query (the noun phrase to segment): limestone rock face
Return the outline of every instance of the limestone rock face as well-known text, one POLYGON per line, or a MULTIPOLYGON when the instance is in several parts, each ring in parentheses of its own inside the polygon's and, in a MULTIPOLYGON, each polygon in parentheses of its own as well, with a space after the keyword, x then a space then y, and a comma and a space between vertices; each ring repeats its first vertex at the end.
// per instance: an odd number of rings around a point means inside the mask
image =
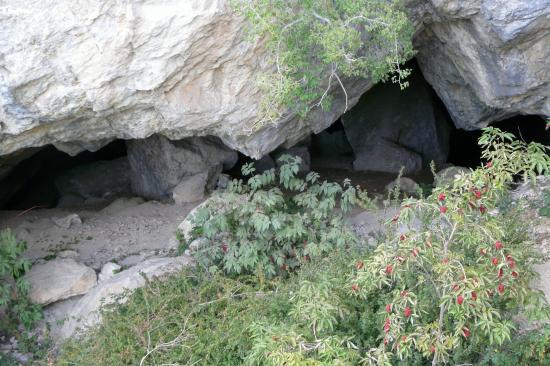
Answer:
POLYGON ((29 296, 32 302, 38 304, 45 305, 75 296, 87 293, 90 289, 96 285, 97 280, 95 271, 91 268, 76 262, 72 259, 67 258, 63 259, 57 259, 41 264, 35 264, 25 276, 30 285, 30 291, 29 296))
MULTIPOLYGON (((326 112, 317 110, 303 122, 290 113, 277 123, 254 129, 260 95, 255 82, 263 70, 271 66, 266 63, 261 42, 250 44, 243 35, 244 21, 231 12, 227 0, 78 1, 60 0, 3 0, 0 16, 0 157, 28 148, 53 144, 60 150, 73 154, 86 150, 94 151, 115 139, 143 139, 157 133, 174 140, 192 136, 218 136, 228 146, 257 159, 281 145, 290 147, 312 132, 318 133, 335 121, 345 110, 345 96, 338 87, 334 87, 332 109, 326 112)), ((465 128, 477 128, 497 119, 520 113, 549 114, 549 23, 550 0, 407 0, 417 32, 415 41, 422 70, 450 110, 456 125, 465 128)), ((344 80, 351 108, 361 95, 373 85, 367 80, 344 80)))
MULTIPOLYGON (((194 0, 180 1, 166 0, 121 2, 116 0, 95 1, 41 0, 22 1, 8 0, 3 2, 0 23, 0 154, 5 155, 27 147, 54 144, 58 149, 73 154, 86 150, 94 151, 114 139, 143 139, 157 132, 175 140, 191 136, 219 136, 229 146, 257 159, 286 142, 290 146, 314 130, 319 132, 333 122, 345 108, 342 92, 335 94, 333 111, 315 113, 309 122, 298 124, 292 116, 274 125, 254 130, 258 104, 261 98, 256 81, 262 69, 271 66, 265 64, 261 44, 250 43, 243 34, 244 20, 232 13, 227 0, 194 0)), ((351 106, 359 95, 371 85, 368 81, 347 83, 351 106)))
POLYGON ((425 13, 424 25, 415 38, 415 45, 419 52, 417 58, 426 79, 435 89, 445 104, 457 126, 466 129, 477 129, 491 122, 520 114, 550 115, 550 0, 431 0, 431 9, 425 13))

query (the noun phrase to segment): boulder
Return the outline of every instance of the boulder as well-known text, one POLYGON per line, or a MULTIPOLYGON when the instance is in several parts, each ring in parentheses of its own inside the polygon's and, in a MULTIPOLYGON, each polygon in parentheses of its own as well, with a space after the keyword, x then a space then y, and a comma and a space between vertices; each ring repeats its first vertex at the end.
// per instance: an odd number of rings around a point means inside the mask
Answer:
POLYGON ((146 139, 127 141, 128 157, 131 168, 131 181, 132 191, 137 195, 150 199, 165 199, 170 197, 175 187, 185 178, 201 173, 208 173, 207 185, 213 187, 222 169, 231 169, 238 160, 238 154, 224 145, 219 139, 211 137, 201 137, 191 138, 175 141, 171 141, 162 135, 155 135, 146 139))
POLYGON ((205 173, 199 173, 189 177, 184 177, 179 184, 175 187, 173 191, 172 196, 176 204, 182 204, 200 201, 204 199, 204 194, 207 181, 208 177, 208 173, 204 172, 205 173))
POLYGON ((438 172, 435 177, 435 183, 434 181, 436 187, 441 187, 449 185, 452 185, 456 177, 462 174, 468 174, 471 172, 468 168, 456 166, 450 166, 438 172))
POLYGON ((115 301, 124 301, 120 297, 135 289, 146 285, 146 280, 159 279, 179 272, 193 263, 189 257, 184 256, 172 258, 157 258, 147 260, 129 269, 120 272, 101 282, 84 296, 78 300, 70 302, 68 306, 64 306, 63 312, 57 312, 53 309, 49 310, 50 314, 58 314, 57 317, 50 318, 50 323, 57 323, 64 320, 63 325, 55 330, 53 336, 63 340, 73 336, 78 329, 91 326, 98 324, 101 319, 99 311, 104 304, 112 303, 115 301))
POLYGON ((410 196, 417 196, 422 190, 419 184, 416 183, 413 179, 405 177, 401 177, 389 183, 385 188, 386 192, 392 192, 398 186, 399 191, 406 194, 410 196))
POLYGON ((56 181, 56 187, 60 195, 64 197, 71 196, 81 197, 85 199, 94 198, 100 198, 108 196, 130 195, 130 166, 127 158, 123 157, 114 160, 106 161, 99 161, 88 164, 82 165, 70 170, 61 176, 56 181))
POLYGON ((97 281, 95 271, 91 268, 79 263, 69 258, 57 259, 40 264, 35 264, 25 276, 30 285, 29 299, 36 304, 46 305, 57 301, 84 294, 96 285, 97 281))
POLYGON ((403 174, 410 174, 422 169, 422 157, 415 152, 386 140, 375 140, 372 144, 366 145, 360 150, 355 152, 355 159, 353 163, 353 169, 357 171, 373 171, 393 173, 399 173, 403 168, 403 174))
POLYGON ((424 167, 428 167, 432 160, 438 164, 445 162, 449 151, 449 140, 450 130, 449 123, 443 116, 436 104, 427 84, 423 79, 419 70, 415 68, 410 78, 410 86, 402 91, 398 85, 389 82, 377 85, 365 94, 356 106, 342 117, 343 124, 347 138, 356 156, 354 167, 358 170, 370 170, 397 173, 403 165, 407 174, 411 173, 424 167))

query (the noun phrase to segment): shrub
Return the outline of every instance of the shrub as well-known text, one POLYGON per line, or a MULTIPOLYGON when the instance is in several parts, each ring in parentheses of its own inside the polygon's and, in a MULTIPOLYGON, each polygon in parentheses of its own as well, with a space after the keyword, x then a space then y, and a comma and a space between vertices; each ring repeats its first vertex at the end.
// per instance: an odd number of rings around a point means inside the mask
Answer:
POLYGON ((513 316, 524 310, 539 317, 548 315, 543 296, 530 288, 530 283, 536 275, 532 268, 537 255, 524 236, 513 235, 513 223, 494 210, 515 176, 522 175, 525 179, 549 172, 550 160, 543 146, 512 141, 512 136, 492 128, 486 129, 480 141, 487 164, 471 173, 456 178, 452 187, 436 188, 429 198, 419 200, 409 199, 404 202, 399 215, 393 219, 394 225, 408 225, 410 231, 398 237, 391 237, 377 248, 373 256, 366 259, 364 267, 353 273, 350 293, 360 297, 370 296, 374 293, 389 295, 383 321, 379 326, 381 333, 380 345, 367 353, 366 361, 371 364, 390 365, 399 360, 411 360, 420 354, 434 365, 446 362, 453 358, 454 351, 472 344, 485 345, 501 345, 510 340, 515 327, 513 316), (414 221, 421 221, 420 227, 413 225, 414 221))
MULTIPOLYGON (((223 195, 224 207, 221 211, 216 204, 199 209, 193 220, 195 240, 200 237, 200 248, 193 253, 197 262, 207 268, 214 266, 222 269, 228 274, 254 273, 270 277, 294 270, 302 263, 327 254, 337 248, 349 247, 356 244, 356 239, 343 223, 343 214, 356 204, 366 206, 370 204, 365 192, 353 187, 347 179, 342 186, 336 183, 320 182, 318 173, 311 172, 303 179, 297 175, 301 161, 299 157, 281 156, 282 165, 277 175, 274 169, 250 177, 246 183, 241 180, 234 180, 229 187, 229 193, 223 195)), ((244 176, 251 176, 256 171, 250 163, 242 167, 244 176)))
POLYGON ((11 333, 17 330, 19 323, 29 329, 35 322, 41 318, 41 312, 39 306, 31 304, 28 299, 29 283, 22 277, 31 267, 30 262, 22 257, 22 253, 26 250, 26 243, 18 241, 10 229, 0 231, 0 312, 3 307, 5 313, 0 322, 0 330, 5 333, 11 333))
POLYGON ((348 104, 345 78, 370 78, 374 83, 387 79, 390 73, 396 75, 391 79, 404 87, 408 84, 403 80, 411 73, 399 65, 413 56, 412 37, 414 30, 401 0, 341 0, 337 1, 269 0, 233 0, 234 7, 250 21, 254 36, 263 39, 273 64, 273 72, 267 73, 260 82, 265 94, 259 124, 276 120, 289 108, 304 115, 317 106, 328 108, 330 104, 330 92, 333 87, 342 88, 348 104))
MULTIPOLYGON (((301 360, 310 364, 317 360, 326 360, 319 365, 336 365, 331 360, 358 360, 358 350, 346 347, 355 333, 355 339, 373 343, 377 339, 369 318, 382 303, 373 298, 370 302, 348 297, 345 285, 349 268, 345 265, 351 256, 359 256, 351 252, 334 252, 326 258, 304 264, 301 270, 283 281, 279 278, 260 284, 255 277, 244 276, 234 279, 218 274, 213 275, 200 270, 188 269, 164 282, 149 282, 146 287, 135 291, 124 304, 104 309, 102 325, 86 333, 82 338, 69 341, 63 348, 57 364, 86 366, 119 365, 147 365, 173 364, 190 365, 281 365, 276 357, 301 360), (277 357, 272 350, 280 350, 277 357)), ((287 365, 307 364, 294 362, 287 365)))

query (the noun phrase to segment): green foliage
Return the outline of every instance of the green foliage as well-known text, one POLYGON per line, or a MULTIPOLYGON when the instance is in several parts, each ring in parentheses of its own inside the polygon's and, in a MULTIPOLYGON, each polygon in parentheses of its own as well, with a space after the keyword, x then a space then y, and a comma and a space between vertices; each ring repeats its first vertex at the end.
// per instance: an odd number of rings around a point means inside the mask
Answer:
POLYGON ((283 163, 277 174, 274 169, 253 176, 255 169, 250 163, 242 168, 244 176, 251 176, 246 183, 241 180, 234 180, 229 187, 229 193, 223 195, 224 207, 221 211, 216 202, 199 210, 193 219, 195 240, 200 237, 200 248, 192 253, 198 263, 207 268, 221 268, 227 274, 255 273, 261 276, 271 277, 294 270, 303 263, 327 254, 337 248, 349 247, 356 244, 356 239, 343 223, 343 214, 349 211, 353 205, 360 204, 364 206, 370 204, 365 192, 352 186, 348 179, 343 186, 336 183, 320 182, 318 173, 311 172, 303 179, 298 176, 299 166, 301 161, 299 157, 284 156, 279 160, 283 163))
POLYGON ((384 322, 379 326, 384 332, 379 346, 370 350, 365 360, 370 364, 390 364, 399 360, 412 360, 420 354, 434 365, 449 361, 457 349, 472 344, 498 346, 510 341, 515 328, 513 316, 524 310, 534 316, 548 318, 548 310, 542 295, 529 287, 536 274, 532 268, 538 255, 529 244, 525 230, 516 230, 517 215, 511 219, 505 214, 489 214, 497 205, 515 176, 521 174, 526 178, 549 173, 550 161, 543 146, 510 140, 512 136, 490 127, 480 139, 480 145, 484 148, 483 157, 489 160, 487 165, 455 180, 452 187, 438 188, 426 199, 404 201, 400 214, 393 220, 395 225, 408 225, 409 233, 396 237, 391 237, 376 249, 374 255, 365 261, 365 266, 352 275, 352 282, 357 296, 362 297, 376 293, 390 295, 384 322), (414 225, 415 220, 422 222, 419 227, 414 225))
POLYGON ((287 365, 338 365, 340 360, 358 360, 358 351, 350 345, 375 340, 370 318, 380 304, 375 298, 368 302, 349 297, 345 285, 349 269, 345 263, 358 254, 340 251, 320 260, 307 262, 299 273, 293 274, 283 282, 279 279, 260 284, 255 277, 241 276, 237 279, 190 269, 163 282, 149 282, 145 288, 136 290, 125 303, 119 306, 110 306, 105 309, 101 325, 85 334, 83 338, 69 341, 63 348, 56 364, 86 366, 139 365, 143 359, 143 365, 177 364, 184 365, 281 365, 277 359, 300 360, 304 363, 287 363, 287 365), (300 311, 316 309, 314 314, 309 315, 300 311), (313 298, 321 302, 314 305, 313 298))
POLYGON ((22 276, 30 269, 31 265, 29 261, 21 257, 26 248, 26 242, 18 242, 14 234, 8 229, 0 231, 0 307, 5 308, 5 314, 0 320, 0 331, 8 334, 17 330, 19 323, 22 323, 26 328, 30 328, 35 322, 41 318, 40 306, 31 304, 28 298, 29 284, 22 276))
POLYGON ((402 69, 400 65, 413 56, 412 37, 414 30, 400 0, 233 0, 234 7, 251 22, 254 36, 264 39, 274 65, 273 72, 266 74, 260 83, 266 94, 262 108, 261 123, 277 120, 288 107, 304 116, 314 107, 328 108, 330 104, 330 92, 333 87, 341 88, 345 95, 347 104, 346 78, 370 78, 374 83, 387 79, 389 74, 393 74, 392 80, 406 88, 405 78, 410 74, 410 70, 402 69))
MULTIPOLYGON (((225 267, 224 257, 217 257, 221 268, 235 276, 224 276, 221 271, 205 271, 203 267, 189 269, 165 282, 151 282, 133 293, 123 305, 106 307, 102 324, 64 345, 57 365, 277 365, 298 366, 321 365, 432 365, 446 363, 456 365, 546 365, 550 343, 548 326, 529 332, 518 332, 517 316, 548 320, 548 309, 543 296, 529 287, 536 275, 532 265, 542 260, 529 241, 528 228, 514 206, 501 213, 492 210, 500 205, 507 186, 518 173, 530 177, 534 161, 543 161, 541 173, 546 175, 548 166, 539 154, 545 151, 522 145, 513 145, 521 164, 502 158, 501 149, 508 149, 497 130, 487 130, 483 141, 488 141, 486 152, 491 159, 487 165, 457 179, 451 187, 438 188, 427 198, 406 200, 399 215, 390 222, 386 241, 373 252, 350 245, 340 245, 302 262, 285 276, 266 278, 251 265, 242 265, 243 272, 260 274, 259 278, 246 274, 237 276, 233 266, 225 267), (394 237, 396 225, 411 229, 406 235, 394 237)), ((251 177, 246 184, 236 180, 225 206, 199 211, 197 220, 204 225, 194 229, 195 235, 210 237, 210 245, 224 253, 222 240, 231 240, 232 246, 249 245, 257 240, 269 241, 276 254, 281 244, 271 237, 285 226, 272 229, 272 217, 300 214, 289 218, 318 217, 327 224, 324 212, 334 212, 339 197, 344 208, 353 203, 341 187, 331 194, 330 204, 321 204, 327 195, 311 194, 306 201, 298 197, 317 185, 319 190, 323 184, 298 178, 295 159, 285 158, 286 162, 277 176, 287 195, 273 185, 277 177, 274 171, 251 177), (255 214, 264 214, 269 220, 253 218, 255 214), (235 206, 244 211, 244 216, 232 211, 235 206)), ((331 225, 315 228, 313 237, 327 238, 331 225)), ((260 249, 256 264, 263 265, 270 250, 260 249)), ((291 245, 301 245, 303 238, 290 237, 291 245)), ((246 165, 244 174, 253 174, 253 167, 246 165)))

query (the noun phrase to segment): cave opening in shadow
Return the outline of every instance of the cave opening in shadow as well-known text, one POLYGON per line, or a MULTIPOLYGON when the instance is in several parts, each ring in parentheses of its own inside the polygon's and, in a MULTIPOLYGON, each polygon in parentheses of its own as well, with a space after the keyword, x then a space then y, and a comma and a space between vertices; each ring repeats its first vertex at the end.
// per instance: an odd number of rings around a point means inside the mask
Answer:
MULTIPOLYGON (((516 116, 500 121, 492 123, 491 126, 513 134, 516 138, 528 143, 533 142, 537 142, 550 147, 550 131, 546 130, 546 122, 542 117, 534 115, 527 115, 525 116, 516 116)), ((474 168, 481 165, 481 150, 478 144, 478 139, 482 134, 482 130, 469 131, 458 129, 453 129, 450 136, 449 163, 470 168, 474 168)))
MULTIPOLYGON (((76 198, 76 194, 71 192, 74 185, 82 184, 82 182, 71 182, 71 172, 80 169, 96 170, 106 165, 112 165, 111 174, 116 174, 116 161, 120 158, 126 156, 126 145, 124 140, 116 140, 95 152, 84 151, 75 156, 71 156, 58 150, 54 146, 50 145, 40 149, 30 157, 22 161, 10 171, 8 176, 0 181, 0 209, 13 210, 25 210, 33 208, 51 208, 59 204, 63 196, 68 200, 73 199, 72 205, 78 205, 81 198, 82 204, 92 196, 76 198)), ((96 186, 99 190, 101 182, 87 181, 86 184, 90 187, 96 186)), ((85 190, 91 188, 81 187, 85 190)), ((65 204, 71 205, 70 201, 65 204)))

